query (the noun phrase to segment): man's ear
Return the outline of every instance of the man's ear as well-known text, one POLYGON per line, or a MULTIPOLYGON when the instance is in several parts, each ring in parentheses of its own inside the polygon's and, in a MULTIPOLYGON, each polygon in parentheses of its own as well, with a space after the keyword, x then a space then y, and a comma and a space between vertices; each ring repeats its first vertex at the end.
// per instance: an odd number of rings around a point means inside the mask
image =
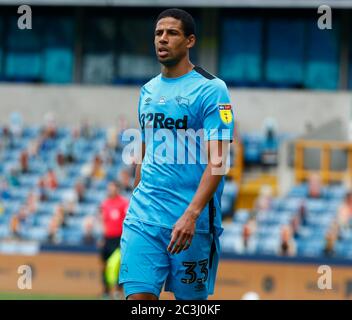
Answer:
POLYGON ((196 38, 194 34, 193 34, 189 36, 188 35, 187 42, 187 47, 188 49, 192 48, 195 44, 196 40, 196 38))

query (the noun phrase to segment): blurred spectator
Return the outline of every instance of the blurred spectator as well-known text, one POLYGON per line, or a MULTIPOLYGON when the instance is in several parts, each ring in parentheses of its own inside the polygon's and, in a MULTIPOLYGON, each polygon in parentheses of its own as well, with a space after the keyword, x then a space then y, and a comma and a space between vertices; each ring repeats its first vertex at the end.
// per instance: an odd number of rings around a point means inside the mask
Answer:
POLYGON ((329 230, 326 235, 325 238, 325 243, 323 251, 323 253, 325 257, 331 257, 335 256, 335 250, 336 234, 333 230, 329 230))
POLYGON ((299 220, 301 225, 306 226, 307 224, 307 212, 306 205, 304 200, 302 200, 301 204, 300 204, 298 212, 299 220))
POLYGON ((48 191, 45 185, 44 180, 45 179, 41 178, 38 183, 39 197, 40 201, 47 201, 49 197, 48 192, 48 191))
POLYGON ((5 210, 5 209, 2 199, 0 199, 0 217, 4 214, 5 210))
POLYGON ((255 202, 254 209, 256 215, 259 212, 264 212, 269 211, 272 205, 273 198, 271 186, 267 185, 263 185, 260 190, 259 196, 258 197, 255 202))
POLYGON ((56 156, 56 161, 54 171, 58 179, 59 180, 63 180, 66 176, 65 158, 63 154, 59 152, 56 156))
POLYGON ((38 207, 39 198, 38 194, 32 191, 28 194, 26 201, 25 204, 24 204, 28 213, 28 215, 32 215, 33 214, 37 211, 38 207))
POLYGON ((10 171, 7 177, 7 181, 9 186, 13 187, 17 187, 20 186, 19 173, 19 172, 14 165, 11 169, 10 167, 10 171))
POLYGON ((99 155, 96 155, 93 160, 92 163, 90 163, 86 165, 82 168, 82 173, 88 180, 89 181, 96 181, 103 180, 105 177, 106 173, 103 164, 103 162, 99 155))
POLYGON ((279 255, 284 256, 292 256, 296 255, 296 244, 292 236, 292 230, 290 226, 288 225, 284 225, 281 230, 281 238, 279 250, 279 255))
POLYGON ((109 147, 107 143, 106 143, 101 153, 101 156, 104 163, 108 165, 112 165, 115 164, 115 158, 116 154, 115 150, 114 150, 109 147))
POLYGON ((13 215, 10 221, 10 229, 12 233, 13 236, 19 238, 21 237, 20 232, 21 226, 27 219, 29 215, 29 213, 26 207, 27 206, 23 206, 21 207, 20 207, 19 211, 13 215))
POLYGON ((56 222, 58 227, 60 228, 62 227, 66 227, 66 219, 65 210, 63 205, 60 204, 55 207, 53 217, 52 219, 55 219, 56 222))
POLYGON ((23 133, 23 120, 22 115, 18 112, 13 112, 10 114, 9 121, 9 130, 12 136, 18 138, 16 137, 21 137, 23 133))
POLYGON ((254 203, 253 209, 250 212, 250 219, 256 219, 260 216, 264 216, 268 213, 272 206, 273 197, 272 194, 272 190, 271 186, 267 185, 263 185, 261 188, 258 196, 254 203))
POLYGON ((248 246, 249 240, 252 234, 251 229, 249 225, 249 224, 246 223, 243 228, 242 239, 243 237, 243 246, 245 250, 249 247, 248 246))
POLYGON ((40 187, 46 189, 53 190, 57 188, 58 187, 58 183, 55 172, 51 169, 49 169, 45 176, 40 179, 39 184, 40 187))
POLYGON ((324 197, 324 192, 322 184, 320 175, 316 173, 314 173, 310 175, 308 179, 308 192, 307 196, 310 198, 320 198, 324 197))
POLYGON ((0 140, 1 146, 1 148, 11 148, 12 146, 12 139, 10 131, 5 125, 2 130, 2 135, 0 140))
POLYGON ((43 130, 45 137, 53 139, 57 137, 57 126, 56 119, 54 114, 50 112, 49 112, 44 115, 44 121, 43 130))
POLYGON ((49 243, 55 244, 59 242, 58 235, 59 225, 59 221, 58 217, 54 216, 50 221, 48 227, 48 239, 47 239, 49 243))
POLYGON ((76 212, 77 198, 77 197, 74 191, 72 191, 65 193, 63 196, 63 206, 65 211, 65 215, 68 216, 74 216, 76 212))
POLYGON ((128 168, 124 168, 120 170, 119 174, 119 178, 118 180, 120 184, 121 190, 122 193, 127 197, 129 197, 133 191, 131 178, 130 174, 130 170, 128 168))
POLYGON ((19 161, 20 163, 20 172, 23 174, 29 173, 29 155, 27 151, 25 150, 21 152, 19 161))
POLYGON ((83 243, 86 245, 95 245, 96 241, 94 234, 94 228, 95 224, 94 217, 92 216, 88 216, 84 219, 83 228, 84 232, 83 237, 83 243))
POLYGON ((107 138, 107 143, 106 141, 107 146, 110 150, 117 151, 118 151, 119 146, 118 135, 118 129, 114 127, 111 127, 107 129, 107 134, 106 132, 107 138))
POLYGON ((73 128, 70 136, 63 139, 59 147, 60 151, 62 154, 66 163, 68 164, 73 163, 76 161, 75 152, 75 146, 78 142, 80 137, 80 133, 79 129, 75 128, 73 128))
POLYGON ((343 230, 345 230, 351 228, 352 216, 352 191, 349 191, 345 196, 344 200, 342 204, 338 210, 338 221, 339 227, 343 230))
POLYGON ((36 138, 32 140, 31 140, 28 146, 28 151, 29 157, 34 158, 38 157, 39 156, 39 152, 41 145, 41 138, 36 138))
POLYGON ((10 222, 10 231, 13 237, 18 238, 20 237, 20 232, 19 234, 20 226, 20 220, 18 215, 16 214, 15 214, 11 217, 10 222))
POLYGON ((9 200, 11 198, 11 194, 9 189, 8 184, 6 180, 1 178, 0 181, 0 199, 5 200, 9 200))
POLYGON ((253 219, 251 219, 245 223, 242 230, 242 234, 241 241, 237 243, 236 241, 235 245, 235 249, 234 247, 235 252, 243 254, 244 253, 252 253, 255 251, 256 247, 256 241, 254 237, 252 236, 255 234, 256 226, 256 221, 253 219))
POLYGON ((74 190, 75 190, 76 202, 81 203, 85 201, 85 198, 86 190, 85 186, 82 181, 78 181, 76 182, 74 190))
POLYGON ((295 215, 294 215, 291 221, 290 225, 291 229, 291 234, 292 232, 293 238, 295 238, 296 239, 299 235, 299 230, 301 222, 300 220, 300 216, 297 214, 295 215))
POLYGON ((79 203, 84 203, 85 201, 86 188, 82 181, 78 180, 75 185, 73 190, 69 190, 63 194, 63 205, 65 212, 67 216, 74 216, 76 212, 78 202, 79 203))
MULTIPOLYGON (((103 234, 104 236, 101 253, 102 265, 103 295, 105 298, 116 292, 112 292, 106 280, 106 263, 109 258, 120 246, 120 240, 122 233, 122 226, 128 207, 128 200, 119 194, 120 192, 120 187, 118 183, 113 181, 108 184, 108 196, 101 206, 101 218, 103 226, 103 234)), ((116 283, 116 290, 122 297, 122 288, 116 283)))
POLYGON ((266 118, 264 122, 264 139, 262 148, 261 159, 261 163, 265 166, 273 166, 277 165, 278 161, 278 139, 277 134, 276 121, 272 118, 266 118))
POLYGON ((86 139, 90 139, 93 138, 93 129, 88 120, 83 120, 80 125, 80 136, 81 136, 86 139))

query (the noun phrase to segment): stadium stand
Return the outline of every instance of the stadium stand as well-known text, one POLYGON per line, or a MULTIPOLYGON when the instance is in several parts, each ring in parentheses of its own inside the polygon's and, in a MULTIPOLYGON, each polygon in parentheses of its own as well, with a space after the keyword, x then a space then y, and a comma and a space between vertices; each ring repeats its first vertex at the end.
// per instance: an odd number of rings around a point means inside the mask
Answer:
MULTIPOLYGON (((63 127, 48 126, 46 127, 25 127, 14 134, 13 130, 5 127, 1 129, 1 158, 0 175, 1 179, 0 194, 1 207, 0 222, 0 239, 13 237, 25 240, 36 240, 42 242, 77 244, 83 243, 85 220, 91 215, 97 215, 100 204, 106 195, 105 191, 108 180, 117 179, 120 171, 129 172, 124 166, 121 159, 121 148, 109 145, 107 138, 107 130, 98 128, 84 128, 71 130, 63 127)), ((94 235, 98 240, 102 231, 95 227, 94 235)), ((130 196, 130 190, 126 187, 122 193, 126 196, 130 196)))
MULTIPOLYGON (((131 168, 126 168, 121 159, 121 140, 114 146, 108 143, 108 131, 103 128, 83 127, 71 130, 66 127, 55 127, 54 120, 48 115, 46 125, 35 127, 23 126, 20 115, 12 114, 10 126, 1 128, 1 162, 0 173, 1 179, 0 192, 0 239, 14 238, 24 240, 33 240, 48 244, 84 245, 86 232, 91 232, 94 240, 89 243, 94 245, 101 236, 101 230, 98 225, 86 231, 90 218, 97 215, 100 203, 104 199, 106 186, 109 180, 119 178, 120 172, 128 172, 127 181, 132 179, 131 168)), ((285 227, 289 228, 289 238, 296 248, 294 254, 301 256, 323 256, 327 235, 338 221, 338 211, 343 202, 347 189, 341 185, 321 187, 312 177, 310 184, 304 183, 294 186, 284 197, 275 197, 269 192, 262 191, 252 209, 239 209, 234 212, 239 186, 231 179, 227 179, 222 200, 222 212, 224 219, 231 217, 232 223, 226 223, 222 243, 224 252, 248 253, 266 255, 287 254, 280 251, 285 227), (310 196, 309 185, 314 189, 315 183, 319 194, 310 196)), ((348 227, 337 232, 333 247, 335 256, 352 258, 351 242, 352 232, 348 227)), ((132 189, 127 187, 125 195, 129 196, 132 189)))

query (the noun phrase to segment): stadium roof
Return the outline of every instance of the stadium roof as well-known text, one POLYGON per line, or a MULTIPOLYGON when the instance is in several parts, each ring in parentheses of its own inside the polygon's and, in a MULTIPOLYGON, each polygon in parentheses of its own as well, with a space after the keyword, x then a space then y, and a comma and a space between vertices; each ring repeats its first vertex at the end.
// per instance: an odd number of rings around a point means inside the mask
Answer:
MULTIPOLYGON (((167 6, 190 7, 259 7, 266 8, 264 7, 273 8, 317 8, 323 4, 331 6, 333 8, 352 8, 352 0, 324 0, 326 1, 318 0, 26 0, 25 4, 32 5, 56 5, 89 6, 167 6)), ((24 4, 23 0, 0 0, 0 5, 20 5, 24 4)))

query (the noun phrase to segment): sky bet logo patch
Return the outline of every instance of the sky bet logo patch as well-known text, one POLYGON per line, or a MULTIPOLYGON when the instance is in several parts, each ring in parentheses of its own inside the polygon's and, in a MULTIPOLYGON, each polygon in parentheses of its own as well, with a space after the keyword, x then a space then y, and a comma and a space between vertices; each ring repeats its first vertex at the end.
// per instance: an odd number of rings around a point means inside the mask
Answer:
POLYGON ((223 123, 228 124, 229 124, 232 122, 233 118, 232 113, 232 109, 230 104, 219 104, 219 109, 220 117, 223 123))

